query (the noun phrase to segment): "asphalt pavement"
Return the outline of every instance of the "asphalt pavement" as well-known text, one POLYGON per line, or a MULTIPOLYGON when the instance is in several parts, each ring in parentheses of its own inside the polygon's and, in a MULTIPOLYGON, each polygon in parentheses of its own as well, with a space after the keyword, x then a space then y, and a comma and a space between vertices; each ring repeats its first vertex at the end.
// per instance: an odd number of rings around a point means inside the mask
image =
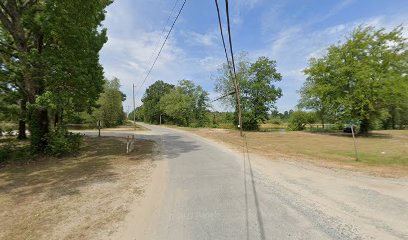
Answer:
MULTIPOLYGON (((195 239, 376 239, 408 239, 408 180, 377 177, 341 170, 322 168, 305 162, 280 159, 264 159, 253 154, 246 157, 241 153, 232 151, 226 147, 188 132, 157 126, 141 124, 152 131, 136 134, 136 138, 153 140, 158 143, 160 154, 158 161, 166 161, 166 177, 163 183, 163 191, 160 198, 153 200, 159 202, 158 206, 146 220, 146 226, 138 236, 127 236, 131 239, 166 239, 170 240, 195 239)), ((125 136, 130 134, 124 133, 102 133, 104 134, 125 136)))

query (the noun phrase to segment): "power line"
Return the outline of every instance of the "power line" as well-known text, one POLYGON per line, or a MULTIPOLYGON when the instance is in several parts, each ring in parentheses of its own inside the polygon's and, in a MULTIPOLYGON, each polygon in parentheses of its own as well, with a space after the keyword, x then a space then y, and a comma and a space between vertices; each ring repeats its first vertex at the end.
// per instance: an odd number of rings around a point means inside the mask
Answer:
POLYGON ((217 10, 218 20, 220 31, 221 36, 224 49, 224 51, 228 66, 230 74, 230 76, 232 76, 231 65, 230 67, 230 62, 227 51, 226 46, 223 30, 221 17, 219 7, 218 0, 215 0, 216 8, 217 10))
POLYGON ((231 57, 232 61, 233 69, 235 77, 236 77, 236 71, 234 58, 233 49, 231 34, 230 19, 229 13, 229 9, 228 0, 225 0, 226 8, 227 19, 228 31, 229 40, 230 50, 231 57))
POLYGON ((229 43, 230 47, 230 51, 233 68, 234 75, 233 78, 235 86, 235 90, 237 105, 239 122, 240 134, 242 138, 243 136, 243 129, 242 114, 240 98, 240 94, 239 87, 236 74, 235 62, 233 53, 233 49, 231 33, 230 21, 229 8, 228 0, 225 0, 226 10, 227 19, 228 31, 229 43))
POLYGON ((139 91, 150 75, 153 69, 156 64, 159 57, 170 35, 178 19, 181 14, 182 10, 183 10, 185 5, 187 1, 188 0, 184 0, 183 4, 180 9, 178 13, 178 14, 173 22, 173 23, 162 45, 159 52, 158 53, 155 59, 146 76, 140 85, 137 91, 139 91))
POLYGON ((219 100, 231 95, 235 94, 235 91, 233 91, 231 92, 216 98, 209 101, 208 103, 212 103, 219 100))
POLYGON ((154 45, 155 47, 150 57, 148 62, 150 63, 152 60, 154 55, 157 51, 160 45, 159 45, 164 36, 165 32, 166 29, 169 23, 171 18, 173 15, 175 8, 176 8, 179 1, 180 0, 175 0, 173 7, 164 25, 160 34, 160 36, 157 40, 155 45, 154 45))

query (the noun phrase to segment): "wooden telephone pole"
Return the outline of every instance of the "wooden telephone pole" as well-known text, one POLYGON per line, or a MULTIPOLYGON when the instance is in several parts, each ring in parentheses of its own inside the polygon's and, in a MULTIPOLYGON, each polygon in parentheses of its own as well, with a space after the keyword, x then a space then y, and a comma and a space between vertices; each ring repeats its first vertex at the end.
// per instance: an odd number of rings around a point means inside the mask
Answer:
POLYGON ((135 87, 133 83, 132 87, 133 93, 133 122, 135 125, 135 118, 136 120, 135 113, 136 115, 135 111, 136 107, 135 106, 135 88, 134 90, 135 87))
POLYGON ((235 89, 237 105, 238 111, 238 115, 239 125, 240 133, 241 137, 243 137, 243 133, 242 116, 241 104, 240 100, 239 87, 236 77, 235 76, 233 77, 234 81, 235 89))

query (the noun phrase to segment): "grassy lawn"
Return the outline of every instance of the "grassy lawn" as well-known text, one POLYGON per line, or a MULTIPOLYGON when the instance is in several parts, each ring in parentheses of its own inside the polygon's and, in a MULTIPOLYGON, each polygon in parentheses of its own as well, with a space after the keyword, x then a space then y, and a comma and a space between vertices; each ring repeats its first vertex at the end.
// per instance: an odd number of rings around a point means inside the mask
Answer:
POLYGON ((141 197, 154 165, 153 159, 156 151, 155 143, 148 141, 137 141, 135 150, 130 155, 125 154, 125 139, 104 137, 100 138, 89 138, 84 139, 84 144, 79 153, 74 156, 59 158, 45 158, 29 163, 19 162, 0 167, 0 239, 12 240, 17 239, 99 239, 103 236, 109 236, 126 214, 131 203, 141 197))
MULTIPOLYGON (((312 161, 326 165, 363 170, 388 176, 397 175, 408 175, 408 131, 388 130, 390 131, 375 131, 368 137, 358 137, 357 142, 359 157, 359 161, 355 161, 353 140, 349 135, 340 133, 331 134, 327 133, 296 132, 284 131, 262 132, 246 132, 250 152, 273 158, 285 156, 294 159, 303 159, 312 161)), ((199 135, 219 141, 227 144, 238 150, 242 150, 242 140, 239 136, 238 132, 234 130, 218 129, 186 129, 199 135)))

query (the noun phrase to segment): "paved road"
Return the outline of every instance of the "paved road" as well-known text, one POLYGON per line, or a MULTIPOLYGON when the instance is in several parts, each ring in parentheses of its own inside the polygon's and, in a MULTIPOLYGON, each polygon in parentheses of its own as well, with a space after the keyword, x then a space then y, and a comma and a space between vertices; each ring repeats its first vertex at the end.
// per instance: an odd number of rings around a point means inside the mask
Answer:
POLYGON ((189 239, 408 239, 408 179, 382 178, 344 171, 321 168, 305 163, 277 160, 272 161, 251 155, 245 162, 242 155, 210 141, 186 132, 154 126, 143 125, 153 131, 145 135, 138 134, 138 137, 157 141, 160 145, 163 161, 167 162, 167 172, 162 195, 152 217, 147 219, 142 239, 172 239, 176 240, 189 239))

